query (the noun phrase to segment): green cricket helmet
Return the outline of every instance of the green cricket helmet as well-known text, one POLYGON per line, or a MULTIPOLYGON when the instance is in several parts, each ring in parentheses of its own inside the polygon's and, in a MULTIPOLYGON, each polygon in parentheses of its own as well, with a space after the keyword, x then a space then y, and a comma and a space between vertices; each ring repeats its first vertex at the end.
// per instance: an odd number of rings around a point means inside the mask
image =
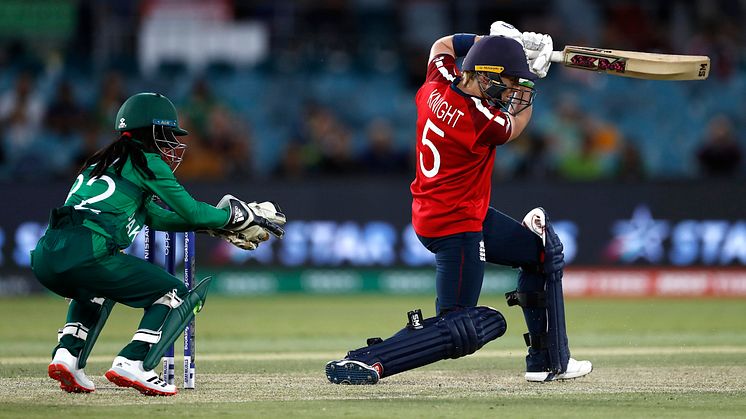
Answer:
POLYGON ((118 111, 115 122, 115 130, 121 132, 127 132, 135 129, 152 128, 152 138, 162 157, 175 172, 182 159, 187 146, 175 137, 189 134, 186 130, 179 127, 178 122, 177 112, 172 102, 166 97, 159 93, 136 93, 124 102, 118 111))
POLYGON ((115 124, 115 130, 121 132, 127 131, 137 128, 144 128, 152 126, 161 126, 169 128, 175 135, 180 136, 186 135, 189 133, 178 126, 178 121, 177 112, 172 102, 166 97, 158 93, 152 93, 148 92, 133 95, 124 102, 117 113, 115 124))

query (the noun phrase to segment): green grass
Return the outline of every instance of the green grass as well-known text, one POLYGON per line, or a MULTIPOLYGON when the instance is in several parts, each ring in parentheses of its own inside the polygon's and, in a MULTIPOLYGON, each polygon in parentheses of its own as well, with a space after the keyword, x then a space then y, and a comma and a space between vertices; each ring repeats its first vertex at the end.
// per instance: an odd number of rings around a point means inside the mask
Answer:
MULTIPOLYGON (((594 361, 594 372, 588 377, 568 382, 529 385, 522 377, 525 349, 520 335, 526 331, 519 308, 509 308, 496 296, 481 301, 502 311, 508 322, 508 333, 470 357, 445 361, 385 379, 378 386, 336 386, 327 383, 323 374, 324 363, 364 344, 365 337, 390 335, 404 324, 406 311, 420 307, 428 317, 433 313, 432 297, 356 296, 283 296, 242 298, 211 297, 197 321, 197 389, 171 398, 147 398, 130 389, 115 388, 102 377, 119 348, 129 341, 142 311, 117 305, 86 369, 98 387, 92 395, 63 394, 46 375, 46 364, 56 338, 56 329, 63 324, 67 306, 62 298, 42 297, 0 300, 0 376, 0 417, 131 417, 139 414, 160 417, 180 416, 297 417, 582 417, 744 417, 746 412, 746 300, 572 300, 567 303, 571 348, 575 357, 594 361)), ((180 371, 177 357, 177 381, 180 371)))

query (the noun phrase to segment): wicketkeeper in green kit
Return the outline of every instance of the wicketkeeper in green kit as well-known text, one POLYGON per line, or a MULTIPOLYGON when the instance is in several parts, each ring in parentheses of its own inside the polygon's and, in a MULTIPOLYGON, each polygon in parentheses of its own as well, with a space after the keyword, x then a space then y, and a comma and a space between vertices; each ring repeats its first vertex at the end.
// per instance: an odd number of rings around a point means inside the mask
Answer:
POLYGON ((63 206, 51 210, 48 230, 32 252, 32 268, 39 281, 48 289, 71 300, 65 324, 58 335, 59 341, 48 369, 49 376, 60 382, 60 387, 67 392, 92 392, 96 388, 84 371, 86 360, 115 302, 146 310, 131 341, 122 349, 105 375, 108 380, 121 387, 133 387, 146 395, 172 395, 177 393, 175 386, 167 384, 153 371, 167 346, 171 345, 205 301, 210 279, 204 279, 189 292, 181 280, 145 260, 120 252, 130 245, 144 225, 162 231, 199 231, 222 238, 243 249, 252 250, 271 234, 282 237, 285 217, 274 202, 248 203, 226 194, 216 206, 194 200, 176 179, 173 172, 181 162, 186 146, 176 138, 188 134, 179 126, 175 108, 169 99, 157 93, 139 93, 127 99, 118 112, 114 127, 120 134, 118 139, 89 158, 75 180, 63 206), (153 201, 156 197, 168 206, 168 210, 153 201))

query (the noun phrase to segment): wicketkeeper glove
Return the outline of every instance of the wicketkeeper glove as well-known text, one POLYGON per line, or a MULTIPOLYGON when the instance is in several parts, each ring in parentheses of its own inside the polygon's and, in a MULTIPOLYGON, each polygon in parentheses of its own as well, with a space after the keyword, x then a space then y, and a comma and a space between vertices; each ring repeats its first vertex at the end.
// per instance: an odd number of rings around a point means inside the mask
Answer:
POLYGON ((237 232, 242 232, 252 227, 257 226, 267 231, 280 238, 284 235, 284 231, 278 223, 267 218, 263 215, 271 216, 273 219, 280 220, 284 225, 285 215, 276 210, 276 206, 270 202, 271 207, 255 203, 251 206, 245 202, 227 193, 220 201, 217 205, 217 208, 229 208, 230 212, 229 220, 222 229, 237 232))
MULTIPOLYGON (((227 228, 215 229, 199 230, 199 232, 208 234, 213 237, 221 238, 241 249, 246 250, 254 250, 258 247, 260 243, 269 240, 269 231, 259 224, 256 224, 239 231, 225 229, 227 228)), ((270 201, 245 203, 229 195, 220 200, 223 202, 229 196, 239 202, 234 203, 240 207, 244 203, 256 221, 257 217, 277 226, 277 228, 270 230, 277 238, 281 238, 285 231, 280 226, 286 224, 286 218, 280 207, 277 203, 270 201)))
POLYGON ((222 229, 208 229, 206 230, 198 230, 198 232, 207 234, 213 237, 220 238, 225 240, 237 247, 244 250, 255 250, 261 242, 269 239, 269 233, 264 232, 264 237, 258 237, 251 239, 241 233, 222 229))
MULTIPOLYGON (((286 222, 286 217, 278 204, 272 201, 264 201, 262 202, 252 202, 247 204, 249 208, 253 211, 255 215, 259 216, 278 226, 283 226, 286 222)), ((268 231, 277 237, 281 239, 285 231, 281 228, 279 232, 266 229, 258 225, 251 226, 240 232, 249 237, 258 236, 263 232, 265 235, 268 231)))

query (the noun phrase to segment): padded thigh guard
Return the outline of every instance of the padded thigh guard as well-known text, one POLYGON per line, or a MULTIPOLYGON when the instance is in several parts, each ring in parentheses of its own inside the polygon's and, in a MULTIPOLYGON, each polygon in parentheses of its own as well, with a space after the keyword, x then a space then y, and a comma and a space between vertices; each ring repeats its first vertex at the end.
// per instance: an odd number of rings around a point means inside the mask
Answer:
POLYGON ((205 302, 207 294, 212 278, 206 277, 186 295, 178 306, 172 308, 167 315, 161 328, 160 333, 160 337, 150 348, 143 361, 143 368, 147 371, 154 369, 160 362, 166 348, 172 344, 181 333, 197 312, 201 310, 205 302))
POLYGON ((423 366, 444 359, 454 359, 474 353, 487 343, 503 335, 506 330, 506 322, 501 313, 489 307, 480 306, 467 308, 447 313, 441 317, 435 317, 423 320, 421 329, 407 327, 386 340, 349 352, 346 359, 360 361, 377 369, 381 378, 423 366))

